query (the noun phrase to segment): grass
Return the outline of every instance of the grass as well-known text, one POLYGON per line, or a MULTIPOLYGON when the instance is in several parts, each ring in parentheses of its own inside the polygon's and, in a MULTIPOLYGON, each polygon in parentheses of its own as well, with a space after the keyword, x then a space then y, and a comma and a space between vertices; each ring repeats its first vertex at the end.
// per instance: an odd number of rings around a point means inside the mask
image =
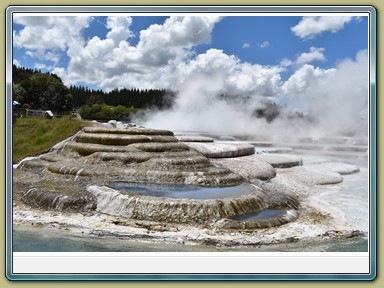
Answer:
POLYGON ((16 163, 23 158, 29 156, 34 156, 42 153, 48 150, 57 143, 71 136, 81 129, 81 127, 90 126, 92 123, 88 121, 66 118, 56 118, 52 119, 38 118, 17 118, 13 125, 13 140, 12 159, 13 163, 16 163))

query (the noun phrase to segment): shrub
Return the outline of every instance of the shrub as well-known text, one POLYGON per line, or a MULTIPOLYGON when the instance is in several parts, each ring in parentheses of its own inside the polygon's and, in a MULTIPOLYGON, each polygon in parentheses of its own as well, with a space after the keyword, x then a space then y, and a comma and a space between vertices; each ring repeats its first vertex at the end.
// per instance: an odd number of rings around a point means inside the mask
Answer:
POLYGON ((95 103, 96 104, 86 105, 82 106, 79 111, 80 114, 83 119, 98 120, 105 120, 103 121, 112 120, 117 120, 121 118, 128 118, 130 114, 138 111, 138 109, 133 107, 128 107, 121 105, 117 106, 113 106, 105 104, 95 103))

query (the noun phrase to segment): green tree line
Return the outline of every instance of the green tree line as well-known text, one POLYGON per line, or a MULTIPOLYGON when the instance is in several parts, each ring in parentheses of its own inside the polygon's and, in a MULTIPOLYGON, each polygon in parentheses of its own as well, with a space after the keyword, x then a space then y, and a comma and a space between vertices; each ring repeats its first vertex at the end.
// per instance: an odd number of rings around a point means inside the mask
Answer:
POLYGON ((93 98, 97 97, 100 104, 102 102, 108 105, 115 106, 122 105, 128 107, 132 106, 141 109, 148 108, 152 108, 164 110, 169 108, 173 105, 176 94, 174 91, 163 89, 144 89, 130 88, 116 89, 109 92, 104 92, 101 90, 95 90, 82 86, 69 86, 70 93, 73 95, 74 105, 76 108, 94 102, 93 98))
POLYGON ((50 73, 44 73, 39 70, 30 69, 13 65, 13 100, 17 101, 25 108, 50 110, 56 113, 62 114, 66 112, 70 112, 73 108, 83 108, 79 111, 83 113, 82 117, 88 119, 111 119, 116 119, 125 116, 129 113, 142 109, 150 108, 163 110, 169 108, 173 105, 176 94, 174 91, 163 89, 146 89, 130 88, 116 89, 109 92, 105 92, 101 90, 90 89, 84 86, 65 86, 62 81, 57 75, 50 73), (121 117, 112 118, 119 115, 121 117))

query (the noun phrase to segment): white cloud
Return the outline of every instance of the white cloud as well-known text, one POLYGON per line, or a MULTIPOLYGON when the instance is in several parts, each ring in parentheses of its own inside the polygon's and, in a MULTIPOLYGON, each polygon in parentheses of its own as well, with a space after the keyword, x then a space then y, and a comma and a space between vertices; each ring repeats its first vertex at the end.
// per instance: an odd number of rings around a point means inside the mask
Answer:
POLYGON ((296 64, 302 64, 309 63, 315 61, 325 61, 326 59, 323 53, 325 49, 323 48, 310 47, 310 52, 305 52, 299 55, 296 60, 296 64))
POLYGON ((284 58, 281 60, 279 65, 283 67, 288 67, 292 65, 293 63, 290 59, 286 58, 284 58))
POLYGON ((43 70, 48 68, 46 64, 42 63, 35 63, 35 65, 34 65, 36 69, 41 70, 43 70))
POLYGON ((267 41, 265 41, 261 43, 257 43, 257 46, 263 49, 264 48, 270 47, 272 45, 268 42, 270 41, 265 40, 267 41))
POLYGON ((15 66, 20 67, 22 66, 18 60, 17 59, 13 59, 13 65, 17 65, 15 66))
POLYGON ((49 16, 18 16, 16 13, 14 17, 14 22, 18 24, 24 25, 24 28, 17 32, 14 32, 13 43, 15 47, 23 48, 29 50, 30 56, 55 62, 59 56, 59 51, 64 52, 74 43, 82 43, 81 32, 84 28, 88 27, 89 23, 93 18, 85 16, 77 17, 49 16))
POLYGON ((250 48, 251 46, 249 43, 245 42, 242 46, 242 48, 250 48))
MULTIPOLYGON (((96 36, 86 41, 82 39, 66 44, 67 54, 70 59, 67 68, 57 66, 54 70, 63 80, 68 85, 75 84, 81 82, 97 85, 106 90, 128 87, 165 88, 178 89, 186 80, 199 74, 209 77, 216 75, 225 82, 223 88, 229 93, 243 93, 263 95, 273 95, 279 85, 282 68, 277 66, 270 67, 254 64, 242 63, 236 56, 224 54, 221 50, 211 49, 199 55, 194 55, 194 47, 200 44, 209 43, 214 26, 222 18, 211 16, 170 17, 161 25, 155 24, 140 32, 139 39, 137 46, 131 46, 128 41, 133 35, 129 28, 132 23, 131 17, 108 17, 106 25, 108 31, 104 40, 96 36)), ((55 50, 44 51, 32 45, 28 55, 48 58, 57 62, 55 50)), ((52 25, 48 25, 52 20, 23 19, 18 19, 27 25, 24 30, 31 27, 27 23, 33 23, 32 27, 38 26, 42 29, 50 30, 52 25)), ((62 42, 58 42, 54 47, 61 49, 62 42)), ((64 18, 61 22, 66 24, 69 19, 64 18)), ((75 39, 82 38, 78 35, 72 35, 75 39)), ((269 42, 265 41, 262 46, 268 46, 269 42)), ((62 23, 60 27, 68 27, 62 23)), ((76 32, 81 33, 80 28, 76 32)))
POLYGON ((137 48, 142 55, 141 60, 145 63, 151 65, 164 65, 175 59, 179 61, 189 55, 188 50, 197 45, 211 42, 211 34, 215 24, 222 19, 221 17, 213 16, 201 16, 183 17, 177 16, 168 18, 163 25, 152 25, 147 29, 140 32, 140 40, 137 46, 137 48))
POLYGON ((344 28, 345 24, 349 23, 354 19, 359 19, 351 16, 304 16, 298 24, 291 28, 291 31, 297 36, 304 39, 311 39, 320 34, 327 31, 334 33, 344 28))
POLYGON ((59 61, 62 54, 56 49, 54 49, 49 51, 39 50, 32 50, 34 51, 28 50, 24 54, 32 58, 36 58, 54 62, 55 63, 57 63, 59 61))
MULTIPOLYGON (((106 26, 110 29, 105 40, 95 36, 83 46, 78 46, 76 50, 68 52, 70 60, 65 78, 66 83, 86 82, 99 85, 103 88, 108 89, 136 86, 154 88, 174 87, 180 83, 179 78, 184 74, 177 70, 179 64, 190 60, 194 52, 192 48, 197 45, 209 42, 214 25, 222 18, 211 16, 205 16, 199 17, 194 16, 190 17, 171 17, 166 20, 163 25, 155 24, 140 32, 138 46, 132 46, 122 38, 131 37, 131 33, 126 32, 123 37, 115 37, 114 29, 123 25, 116 25, 117 20, 106 26)), ((124 25, 130 25, 132 21, 126 21, 124 25)))
POLYGON ((214 75, 220 75, 223 80, 222 90, 230 94, 242 94, 266 96, 276 93, 280 80, 280 76, 279 74, 282 70, 282 68, 275 66, 264 66, 256 64, 252 64, 241 62, 236 56, 224 54, 222 50, 210 49, 206 53, 198 55, 195 60, 193 60, 186 64, 190 70, 189 75, 198 74, 206 75, 208 77, 214 75))
POLYGON ((131 37, 135 34, 129 30, 130 24, 131 26, 132 21, 131 17, 125 17, 121 16, 115 17, 111 16, 107 18, 107 23, 106 27, 111 30, 107 33, 107 38, 113 40, 114 44, 118 44, 122 41, 126 40, 131 37))
POLYGON ((314 84, 319 82, 323 80, 328 74, 333 73, 336 69, 322 69, 309 64, 304 64, 290 76, 288 80, 282 85, 282 90, 286 96, 292 96, 297 98, 300 95, 304 95, 303 93, 310 87, 314 84))

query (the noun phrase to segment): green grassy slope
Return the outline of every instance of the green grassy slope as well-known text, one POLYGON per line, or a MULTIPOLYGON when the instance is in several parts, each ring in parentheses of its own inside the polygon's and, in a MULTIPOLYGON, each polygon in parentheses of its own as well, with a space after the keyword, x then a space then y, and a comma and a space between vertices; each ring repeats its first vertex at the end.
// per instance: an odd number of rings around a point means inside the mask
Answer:
POLYGON ((37 155, 46 151, 54 145, 76 133, 82 127, 91 125, 91 122, 87 121, 65 118, 50 119, 40 118, 17 118, 13 126, 12 162, 15 163, 27 156, 37 155))

